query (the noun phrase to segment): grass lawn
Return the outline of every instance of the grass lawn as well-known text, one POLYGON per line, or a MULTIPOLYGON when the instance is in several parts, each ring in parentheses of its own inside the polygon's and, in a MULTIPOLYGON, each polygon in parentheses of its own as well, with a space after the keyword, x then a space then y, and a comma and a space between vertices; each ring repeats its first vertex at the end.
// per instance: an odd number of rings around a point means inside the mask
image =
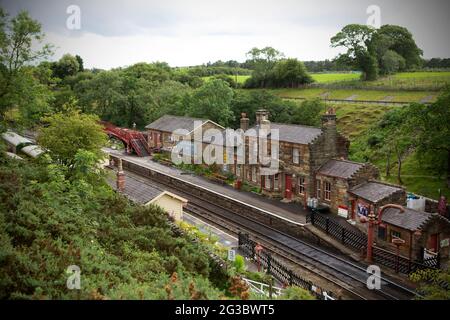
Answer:
POLYGON ((450 84, 450 72, 405 72, 383 77, 377 80, 368 82, 360 82, 363 86, 376 88, 379 87, 386 87, 402 89, 409 89, 420 90, 421 88, 424 90, 428 90, 440 88, 444 87, 446 85, 450 84))
POLYGON ((350 80, 357 80, 361 77, 359 73, 312 73, 311 75, 314 80, 319 83, 328 83, 341 81, 350 80))
POLYGON ((369 105, 347 104, 340 104, 332 105, 332 102, 327 104, 333 106, 336 110, 338 130, 352 141, 359 136, 370 126, 381 119, 385 112, 397 107, 390 105, 369 105))
POLYGON ((401 102, 420 102, 424 99, 429 97, 430 102, 434 101, 439 93, 430 91, 381 91, 381 90, 341 89, 312 88, 308 89, 278 89, 270 90, 275 94, 284 98, 303 98, 307 99, 318 98, 339 99, 347 99, 351 97, 354 100, 363 100, 382 101, 387 100, 401 102))

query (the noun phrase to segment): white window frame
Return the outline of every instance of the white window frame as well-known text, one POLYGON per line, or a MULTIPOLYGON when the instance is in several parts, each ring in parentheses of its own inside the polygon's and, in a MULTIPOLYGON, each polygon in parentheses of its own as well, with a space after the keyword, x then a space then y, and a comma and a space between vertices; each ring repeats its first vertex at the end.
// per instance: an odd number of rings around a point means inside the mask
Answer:
POLYGON ((299 194, 304 195, 306 189, 305 186, 306 182, 306 178, 304 176, 300 176, 298 179, 298 186, 299 194))
POLYGON ((271 180, 271 176, 269 175, 265 175, 264 178, 265 176, 265 181, 264 185, 265 189, 270 190, 271 190, 272 186, 271 180))
POLYGON ((279 190, 279 174, 275 174, 273 177, 273 189, 275 190, 279 190))
POLYGON ((257 169, 255 165, 253 165, 252 168, 251 175, 251 179, 253 182, 257 182, 257 169))
POLYGON ((324 199, 327 201, 331 201, 331 183, 327 181, 324 181, 324 199), (329 188, 326 187, 328 186, 329 188))
POLYGON ((292 155, 293 159, 293 163, 295 164, 299 164, 300 162, 300 153, 298 148, 293 148, 292 155))

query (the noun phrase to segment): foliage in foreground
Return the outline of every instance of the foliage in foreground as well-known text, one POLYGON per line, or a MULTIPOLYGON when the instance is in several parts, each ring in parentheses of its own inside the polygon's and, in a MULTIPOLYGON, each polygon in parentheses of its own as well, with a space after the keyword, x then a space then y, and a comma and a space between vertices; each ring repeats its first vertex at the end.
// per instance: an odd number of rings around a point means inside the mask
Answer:
POLYGON ((212 282, 212 264, 206 252, 202 247, 174 234, 168 223, 167 216, 157 207, 136 207, 117 195, 99 179, 95 186, 82 178, 69 180, 65 176, 61 166, 45 163, 36 164, 6 159, 3 152, 0 158, 0 274, 0 299, 9 299, 217 299, 224 295, 212 282), (65 285, 69 275, 65 272, 71 264, 81 267, 81 290, 68 290, 65 285))
POLYGON ((449 288, 450 278, 450 271, 436 270, 427 269, 425 270, 420 270, 414 273, 410 276, 411 280, 419 284, 418 292, 422 295, 422 299, 429 300, 450 300, 450 292, 449 288))

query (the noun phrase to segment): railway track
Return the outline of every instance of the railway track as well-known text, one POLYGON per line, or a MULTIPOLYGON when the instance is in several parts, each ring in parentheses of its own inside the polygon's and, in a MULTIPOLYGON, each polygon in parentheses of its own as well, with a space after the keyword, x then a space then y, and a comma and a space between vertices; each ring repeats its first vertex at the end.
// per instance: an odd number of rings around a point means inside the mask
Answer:
POLYGON ((254 239, 263 244, 265 248, 295 264, 300 266, 341 288, 350 296, 358 299, 371 300, 376 300, 385 299, 392 300, 411 299, 415 294, 407 288, 398 285, 387 279, 382 277, 380 290, 368 290, 366 283, 368 275, 365 268, 303 241, 285 234, 256 222, 244 219, 240 216, 232 217, 227 216, 222 212, 215 211, 214 215, 208 217, 208 212, 211 208, 207 206, 195 204, 189 204, 186 209, 189 213, 197 216, 213 224, 216 217, 221 217, 222 223, 214 224, 236 234, 240 231, 249 233, 254 239))
POLYGON ((402 300, 411 299, 415 296, 415 292, 408 288, 398 284, 384 276, 381 277, 381 290, 369 290, 366 285, 368 274, 365 267, 342 257, 299 239, 286 234, 267 225, 249 219, 228 209, 189 193, 176 185, 170 185, 158 180, 154 180, 149 177, 131 173, 135 177, 140 179, 144 183, 149 180, 162 186, 169 191, 173 191, 189 200, 187 211, 221 228, 233 233, 242 232, 250 234, 253 238, 265 245, 267 249, 297 265, 338 286, 352 296, 358 299, 373 300, 385 299, 392 300, 402 300))

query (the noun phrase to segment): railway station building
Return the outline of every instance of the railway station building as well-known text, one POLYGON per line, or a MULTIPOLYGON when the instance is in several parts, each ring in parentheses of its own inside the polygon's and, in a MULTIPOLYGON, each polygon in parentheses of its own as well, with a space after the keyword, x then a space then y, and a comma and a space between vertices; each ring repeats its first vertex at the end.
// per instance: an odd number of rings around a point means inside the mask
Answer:
POLYGON ((165 152, 171 152, 174 147, 179 143, 185 143, 194 146, 192 143, 197 132, 205 132, 209 129, 215 129, 223 132, 225 128, 210 120, 206 119, 187 117, 181 116, 165 115, 151 123, 145 127, 147 130, 148 144, 151 149, 159 149, 165 152))

